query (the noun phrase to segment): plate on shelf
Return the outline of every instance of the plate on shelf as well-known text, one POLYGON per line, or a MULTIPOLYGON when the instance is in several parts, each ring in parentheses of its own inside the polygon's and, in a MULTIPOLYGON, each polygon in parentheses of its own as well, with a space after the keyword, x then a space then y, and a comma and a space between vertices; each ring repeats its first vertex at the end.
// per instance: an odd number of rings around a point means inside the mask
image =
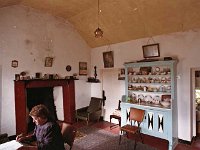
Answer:
POLYGON ((136 94, 134 93, 133 92, 131 96, 132 98, 132 99, 136 100, 136 94))
POLYGON ((144 99, 145 99, 145 102, 152 102, 152 100, 153 100, 151 95, 146 95, 144 99))
POLYGON ((168 101, 162 101, 160 102, 163 107, 168 107, 172 104, 168 101))
POLYGON ((171 86, 167 86, 166 88, 166 92, 169 92, 170 94, 171 90, 171 86))
POLYGON ((157 95, 155 97, 154 95, 154 100, 159 101, 161 100, 161 97, 157 95))
POLYGON ((160 72, 160 68, 158 67, 156 67, 155 70, 156 72, 160 72))
POLYGON ((161 97, 157 95, 155 97, 154 95, 153 102, 154 104, 158 105, 160 103, 161 99, 161 97))
POLYGON ((138 97, 138 101, 140 98, 140 101, 144 101, 144 95, 143 94, 139 94, 138 97))

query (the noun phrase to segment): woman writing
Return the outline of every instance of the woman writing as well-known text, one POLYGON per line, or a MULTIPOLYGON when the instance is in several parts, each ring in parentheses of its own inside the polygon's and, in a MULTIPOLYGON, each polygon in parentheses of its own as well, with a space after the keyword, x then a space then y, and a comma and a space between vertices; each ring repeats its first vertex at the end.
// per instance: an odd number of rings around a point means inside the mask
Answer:
POLYGON ((25 140, 33 138, 36 138, 37 142, 37 146, 38 150, 64 150, 64 143, 60 129, 59 125, 49 117, 49 112, 46 106, 41 104, 40 105, 34 106, 30 112, 29 115, 32 117, 33 121, 36 125, 33 133, 29 135, 23 136, 25 135, 18 135, 16 138, 17 141, 22 142, 25 140))

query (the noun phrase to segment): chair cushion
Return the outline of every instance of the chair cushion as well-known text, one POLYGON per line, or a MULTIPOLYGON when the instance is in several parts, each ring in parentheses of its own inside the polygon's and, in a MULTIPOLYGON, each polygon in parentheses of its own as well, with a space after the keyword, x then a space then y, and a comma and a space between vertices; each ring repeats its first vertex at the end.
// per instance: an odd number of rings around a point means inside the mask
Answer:
POLYGON ((83 120, 88 120, 88 112, 77 112, 76 117, 77 118, 83 120))
POLYGON ((122 131, 128 132, 134 134, 139 131, 140 128, 136 126, 126 125, 121 127, 121 131, 122 131))

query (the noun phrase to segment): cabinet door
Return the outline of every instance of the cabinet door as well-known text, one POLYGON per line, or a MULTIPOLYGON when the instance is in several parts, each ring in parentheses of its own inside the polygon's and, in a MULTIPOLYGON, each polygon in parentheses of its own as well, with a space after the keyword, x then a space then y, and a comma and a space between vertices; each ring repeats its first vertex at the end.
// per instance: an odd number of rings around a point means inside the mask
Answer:
POLYGON ((142 132, 146 134, 152 135, 158 137, 166 139, 168 138, 169 130, 169 125, 170 127, 169 123, 171 123, 169 116, 170 112, 162 111, 149 110, 151 109, 145 111, 145 118, 146 118, 143 125, 142 132))

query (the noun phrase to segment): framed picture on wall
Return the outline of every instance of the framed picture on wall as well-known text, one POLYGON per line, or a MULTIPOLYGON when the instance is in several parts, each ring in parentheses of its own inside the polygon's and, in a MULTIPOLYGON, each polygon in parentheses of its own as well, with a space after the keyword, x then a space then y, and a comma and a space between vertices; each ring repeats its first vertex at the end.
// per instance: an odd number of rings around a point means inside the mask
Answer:
POLYGON ((87 75, 87 62, 79 62, 79 75, 87 75))
POLYGON ((17 60, 13 60, 11 64, 12 67, 14 68, 18 67, 18 61, 17 60))
POLYGON ((114 60, 113 51, 108 51, 110 52, 103 52, 103 58, 104 64, 104 68, 110 68, 114 67, 114 60))
POLYGON ((143 50, 143 57, 145 58, 160 57, 160 53, 159 44, 157 43, 155 44, 146 45, 142 46, 143 50))
POLYGON ((118 80, 125 80, 125 68, 119 68, 118 73, 118 80))
POLYGON ((53 57, 46 57, 45 60, 45 67, 52 67, 53 63, 53 57))

